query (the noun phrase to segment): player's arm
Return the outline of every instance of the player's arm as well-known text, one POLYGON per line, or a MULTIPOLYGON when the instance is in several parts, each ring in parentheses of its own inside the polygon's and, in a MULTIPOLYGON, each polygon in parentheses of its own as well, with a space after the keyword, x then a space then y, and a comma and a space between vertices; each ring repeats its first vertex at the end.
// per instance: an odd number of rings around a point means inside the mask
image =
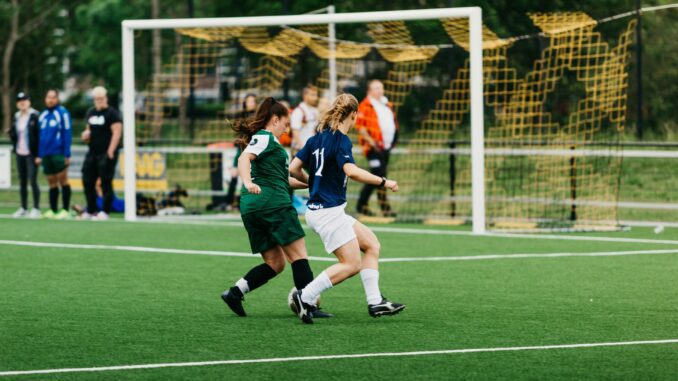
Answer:
POLYGON ((303 169, 303 161, 297 157, 295 157, 289 167, 289 171, 291 176, 298 181, 307 185, 308 183, 308 175, 303 169))
POLYGON ((288 178, 290 187, 294 189, 306 189, 308 188, 308 184, 298 180, 296 178, 290 177, 288 178))
POLYGON ((343 170, 346 175, 353 180, 366 184, 388 188, 394 192, 398 192, 398 185, 396 181, 383 178, 376 176, 352 163, 347 163, 343 165, 343 170))
POLYGON ((121 138, 122 132, 122 122, 116 122, 111 125, 112 135, 110 143, 107 152, 109 159, 113 159, 121 138))
POLYGON ((252 182, 251 173, 251 161, 255 160, 257 156, 255 154, 247 152, 243 152, 240 156, 238 160, 238 172, 242 180, 245 187, 249 193, 254 194, 261 194, 261 188, 257 185, 252 182))

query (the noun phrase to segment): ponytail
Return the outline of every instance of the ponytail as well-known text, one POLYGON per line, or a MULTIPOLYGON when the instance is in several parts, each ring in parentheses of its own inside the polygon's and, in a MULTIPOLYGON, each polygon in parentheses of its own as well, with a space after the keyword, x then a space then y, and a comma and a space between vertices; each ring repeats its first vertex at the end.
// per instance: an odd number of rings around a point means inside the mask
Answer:
POLYGON ((358 101, 352 94, 344 93, 335 98, 331 106, 321 118, 317 128, 317 132, 322 132, 325 128, 329 126, 333 132, 337 130, 342 122, 352 113, 357 111, 358 107, 358 101))
POLYGON ((243 149, 248 145, 253 135, 265 128, 273 116, 276 116, 280 118, 289 116, 289 110, 282 104, 271 97, 266 97, 259 105, 253 117, 236 121, 232 128, 236 133, 235 144, 243 149))

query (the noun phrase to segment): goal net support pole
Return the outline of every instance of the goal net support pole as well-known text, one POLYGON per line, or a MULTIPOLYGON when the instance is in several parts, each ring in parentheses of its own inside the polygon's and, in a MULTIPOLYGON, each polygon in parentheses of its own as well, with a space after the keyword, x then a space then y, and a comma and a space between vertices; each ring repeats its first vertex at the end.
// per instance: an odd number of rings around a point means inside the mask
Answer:
MULTIPOLYGON (((124 149, 125 218, 129 222, 136 219, 136 187, 135 104, 134 32, 141 30, 191 28, 313 25, 328 25, 330 36, 330 46, 334 48, 336 39, 333 32, 335 24, 445 19, 452 18, 469 18, 470 36, 470 93, 472 184, 472 224, 474 233, 481 234, 485 232, 484 136, 482 37, 482 12, 480 7, 453 8, 349 13, 333 13, 333 9, 327 14, 315 14, 276 16, 218 18, 124 20, 122 24, 124 149)), ((336 92, 336 74, 329 80, 335 84, 329 88, 336 92)), ((335 54, 331 51, 329 64, 331 73, 335 54)))

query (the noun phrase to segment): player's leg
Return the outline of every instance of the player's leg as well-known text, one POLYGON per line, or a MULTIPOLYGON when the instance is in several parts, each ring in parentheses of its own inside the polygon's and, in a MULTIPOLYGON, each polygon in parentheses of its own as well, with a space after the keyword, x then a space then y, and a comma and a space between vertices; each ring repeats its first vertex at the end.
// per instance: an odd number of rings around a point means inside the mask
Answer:
POLYGON ((222 298, 233 312, 242 317, 246 316, 242 303, 245 294, 251 292, 265 284, 284 270, 285 264, 285 256, 280 246, 276 245, 261 253, 264 263, 253 267, 228 290, 222 294, 222 298))
POLYGON ((49 190, 49 196, 50 210, 44 214, 46 218, 53 218, 58 212, 58 203, 59 195, 58 180, 56 174, 47 174, 47 179, 49 190))
POLYGON ((405 308, 405 304, 396 303, 386 300, 382 295, 379 286, 379 278, 378 263, 381 247, 380 243, 375 234, 366 226, 357 220, 353 226, 360 248, 364 255, 360 272, 361 279, 364 287, 367 301, 369 314, 374 317, 397 314, 405 308))
MULTIPOLYGON (((304 289, 314 278, 308 259, 307 251, 304 238, 300 238, 293 242, 282 247, 288 262, 291 263, 295 287, 290 292, 288 296, 288 302, 291 301, 294 292, 304 289)), ((335 316, 329 313, 321 311, 316 300, 314 304, 316 308, 313 308, 312 317, 317 318, 330 318, 335 316)), ((289 303, 293 311, 296 315, 298 312, 295 307, 294 303, 289 303)))
POLYGON ((325 270, 302 290, 295 293, 294 299, 298 312, 299 317, 307 324, 313 323, 311 311, 313 310, 314 304, 321 293, 340 283, 358 273, 361 267, 360 248, 356 239, 352 239, 334 251, 335 256, 340 261, 325 270))
POLYGON ((58 159, 60 160, 58 164, 60 166, 60 170, 57 174, 57 178, 60 189, 61 187, 62 199, 62 204, 63 208, 56 217, 58 218, 64 219, 66 218, 70 218, 70 212, 69 214, 71 195, 71 188, 68 179, 67 171, 67 167, 65 164, 64 157, 59 155, 58 159))

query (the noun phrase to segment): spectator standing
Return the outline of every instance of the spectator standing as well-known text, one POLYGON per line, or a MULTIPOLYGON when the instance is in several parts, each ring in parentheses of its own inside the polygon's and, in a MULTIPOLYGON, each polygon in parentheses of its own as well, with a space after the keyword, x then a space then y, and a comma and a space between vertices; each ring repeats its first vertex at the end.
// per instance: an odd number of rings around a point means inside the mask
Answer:
POLYGON ((19 92, 16 98, 18 111, 15 113, 12 126, 9 132, 10 137, 13 147, 15 153, 20 185, 20 198, 21 206, 12 216, 17 218, 21 217, 38 218, 41 216, 39 208, 40 196, 40 191, 37 180, 37 167, 35 163, 35 159, 38 154, 39 136, 40 131, 39 124, 39 115, 38 111, 32 108, 30 98, 28 94, 24 92, 19 92), (29 181, 32 189, 33 203, 33 208, 28 212, 28 185, 29 181))
POLYGON ((94 88, 92 92, 94 107, 89 110, 86 117, 87 123, 86 128, 82 135, 82 140, 88 144, 88 150, 82 168, 83 185, 87 201, 87 212, 81 216, 85 219, 108 220, 114 199, 113 182, 118 155, 118 150, 122 132, 122 119, 120 113, 115 109, 109 106, 108 102, 107 91, 104 87, 99 86, 94 88), (97 202, 97 192, 96 187, 97 179, 100 179, 103 200, 102 207, 100 211, 97 202))
POLYGON ((42 216, 49 219, 66 219, 71 218, 70 211, 71 188, 68 179, 67 168, 70 164, 71 152, 72 126, 70 114, 67 109, 60 105, 58 89, 51 89, 46 92, 45 101, 46 109, 40 114, 39 121, 40 131, 38 149, 38 154, 35 160, 36 165, 42 164, 44 172, 48 180, 50 209, 42 216), (59 189, 62 197, 62 210, 58 209, 59 189))
MULTIPOLYGON (((398 124, 393 106, 384 95, 383 83, 378 80, 371 80, 368 85, 366 98, 359 104, 356 126, 359 133, 359 142, 368 161, 368 165, 371 173, 380 177, 387 177, 390 153, 397 141, 398 135, 398 124)), ((374 215, 368 207, 369 200, 373 191, 376 187, 366 183, 361 190, 357 206, 357 212, 363 215, 370 216, 374 215)), ((384 217, 396 217, 389 204, 385 189, 377 189, 379 203, 384 217)))

